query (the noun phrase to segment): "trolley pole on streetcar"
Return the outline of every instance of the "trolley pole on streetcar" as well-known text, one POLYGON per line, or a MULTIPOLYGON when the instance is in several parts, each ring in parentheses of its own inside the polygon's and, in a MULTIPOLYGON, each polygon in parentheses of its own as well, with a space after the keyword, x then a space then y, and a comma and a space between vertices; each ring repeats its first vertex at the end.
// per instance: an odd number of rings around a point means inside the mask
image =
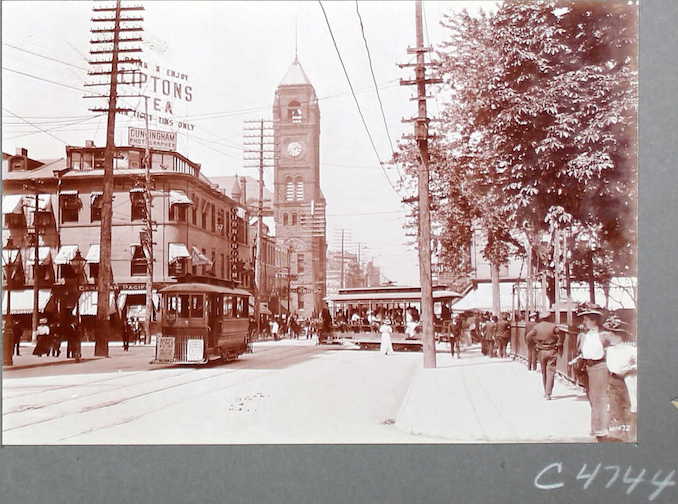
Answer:
POLYGON ((412 80, 401 80, 400 85, 417 85, 418 116, 405 122, 415 122, 415 135, 407 137, 416 140, 419 156, 418 183, 418 229, 419 263, 421 290, 421 310, 424 363, 425 368, 436 368, 435 339, 433 321, 433 310, 431 256, 431 231, 430 208, 429 179, 429 156, 428 141, 431 136, 428 131, 427 103, 426 84, 442 83, 441 78, 426 78, 426 68, 425 53, 432 51, 432 47, 424 47, 423 37, 422 6, 421 0, 416 0, 415 5, 416 47, 407 49, 408 54, 416 54, 416 65, 409 64, 400 66, 414 66, 416 78, 412 80))

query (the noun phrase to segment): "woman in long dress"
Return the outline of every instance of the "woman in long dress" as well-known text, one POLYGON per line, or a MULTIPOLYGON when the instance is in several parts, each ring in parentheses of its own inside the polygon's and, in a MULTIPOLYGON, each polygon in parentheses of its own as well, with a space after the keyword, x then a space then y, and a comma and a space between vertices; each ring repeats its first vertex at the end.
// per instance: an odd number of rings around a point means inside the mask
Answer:
POLYGON ((619 338, 607 331, 602 330, 602 309, 592 304, 585 304, 577 315, 583 320, 585 332, 578 334, 577 347, 584 363, 588 377, 588 397, 591 407, 591 434, 595 436, 598 441, 609 441, 609 396, 608 392, 609 378, 609 373, 605 358, 607 348, 617 343, 619 338))
POLYGON ((391 337, 392 331, 391 323, 390 319, 385 319, 383 323, 380 327, 381 338, 380 351, 383 355, 388 355, 393 353, 392 341, 391 337))

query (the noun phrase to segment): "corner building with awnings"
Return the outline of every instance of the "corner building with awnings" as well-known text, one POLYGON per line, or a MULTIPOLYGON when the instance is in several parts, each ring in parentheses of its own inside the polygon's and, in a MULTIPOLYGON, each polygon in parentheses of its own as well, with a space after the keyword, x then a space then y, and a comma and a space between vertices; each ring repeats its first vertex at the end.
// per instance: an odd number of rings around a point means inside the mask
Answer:
MULTIPOLYGON (((18 149, 15 155, 3 153, 2 177, 3 181, 3 316, 8 308, 7 295, 11 296, 10 311, 13 315, 26 318, 24 325, 28 329, 33 308, 33 284, 38 281, 40 314, 50 316, 65 312, 80 315, 85 326, 93 324, 97 309, 96 281, 100 270, 100 243, 104 149, 88 141, 84 147, 67 146, 63 157, 55 159, 31 159, 26 149, 18 149), (77 256, 85 259, 83 275, 76 276, 72 261, 77 256), (33 265, 36 259, 36 239, 38 268, 36 281, 33 265)), ((245 207, 238 193, 233 195, 201 173, 201 165, 176 152, 151 150, 151 181, 153 233, 153 305, 157 311, 157 290, 182 279, 201 277, 218 279, 244 289, 253 289, 254 271, 251 234, 248 229, 245 207)), ((140 233, 145 230, 144 171, 142 164, 144 149, 135 147, 117 147, 114 163, 111 266, 113 279, 111 297, 111 318, 145 317, 147 261, 140 233)))

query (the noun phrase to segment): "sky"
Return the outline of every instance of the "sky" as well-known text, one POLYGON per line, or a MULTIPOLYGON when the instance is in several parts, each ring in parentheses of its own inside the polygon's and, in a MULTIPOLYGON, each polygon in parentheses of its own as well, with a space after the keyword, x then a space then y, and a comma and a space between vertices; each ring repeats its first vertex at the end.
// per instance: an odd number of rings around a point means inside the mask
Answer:
MULTIPOLYGON (((395 146, 403 134, 412 134, 413 124, 400 121, 417 113, 413 87, 399 85, 399 78, 413 79, 412 69, 399 69, 396 64, 412 62, 415 56, 407 54, 407 47, 415 45, 414 1, 362 1, 358 3, 388 128, 386 132, 375 90, 354 1, 322 2, 379 156, 373 150, 364 129, 318 2, 146 2, 125 2, 144 5, 144 60, 189 76, 183 83, 192 87, 192 101, 175 100, 172 106, 174 119, 194 125, 193 131, 178 130, 177 151, 200 164, 205 175, 258 175, 243 162, 243 121, 270 117, 275 90, 295 56, 295 39, 299 60, 317 92, 321 116, 321 186, 327 200, 328 242, 330 249, 338 249, 343 228, 346 248, 355 253, 360 246, 362 260, 374 259, 388 279, 400 284, 419 285, 417 250, 405 245, 403 197, 390 187, 380 163, 391 159, 391 142, 395 146)), ((83 88, 84 82, 97 82, 87 77, 92 2, 24 2, 6 1, 2 3, 2 151, 12 153, 19 147, 26 147, 33 159, 64 157, 64 145, 83 145, 86 139, 105 145, 106 117, 87 110, 99 102, 82 98, 93 91, 105 93, 106 88, 83 88)), ((425 43, 433 46, 445 38, 445 29, 438 24, 444 13, 464 9, 492 8, 495 2, 424 1, 425 43)), ((144 127, 141 119, 117 116, 116 145, 127 145, 127 126, 144 127)), ((143 111, 143 100, 125 97, 123 105, 143 111)), ((443 104, 429 99, 429 111, 433 116, 443 104)), ((391 181, 398 179, 394 168, 385 169, 391 181)), ((152 120, 150 128, 173 130, 152 120)), ((265 174, 267 186, 272 187, 272 169, 265 174)), ((127 88, 128 94, 138 94, 140 90, 127 88)))

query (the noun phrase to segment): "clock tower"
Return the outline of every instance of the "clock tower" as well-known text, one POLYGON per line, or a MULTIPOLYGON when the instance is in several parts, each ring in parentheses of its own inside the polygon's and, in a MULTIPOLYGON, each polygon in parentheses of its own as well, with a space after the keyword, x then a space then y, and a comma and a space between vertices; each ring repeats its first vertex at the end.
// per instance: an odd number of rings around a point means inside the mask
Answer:
POLYGON ((305 317, 320 313, 325 295, 326 248, 325 201, 320 185, 319 146, 320 124, 320 114, 315 91, 296 56, 275 92, 273 115, 275 145, 278 150, 275 158, 274 179, 274 214, 278 247, 291 251, 291 311, 305 317))

